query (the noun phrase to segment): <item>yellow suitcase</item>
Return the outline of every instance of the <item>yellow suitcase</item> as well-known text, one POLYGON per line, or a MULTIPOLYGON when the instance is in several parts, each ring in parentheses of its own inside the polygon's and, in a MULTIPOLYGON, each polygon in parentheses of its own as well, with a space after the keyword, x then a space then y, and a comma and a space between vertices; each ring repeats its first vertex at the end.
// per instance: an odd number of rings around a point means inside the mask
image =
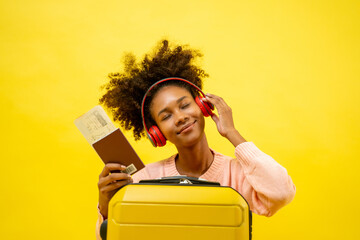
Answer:
POLYGON ((129 184, 119 190, 114 196, 109 203, 106 240, 113 240, 127 239, 136 240, 144 239, 149 240, 203 240, 217 240, 221 239, 226 240, 238 239, 245 240, 251 239, 251 226, 252 222, 248 204, 244 198, 235 190, 230 187, 223 187, 216 183, 203 181, 196 178, 192 178, 179 176, 154 180, 142 181, 137 184, 129 184))

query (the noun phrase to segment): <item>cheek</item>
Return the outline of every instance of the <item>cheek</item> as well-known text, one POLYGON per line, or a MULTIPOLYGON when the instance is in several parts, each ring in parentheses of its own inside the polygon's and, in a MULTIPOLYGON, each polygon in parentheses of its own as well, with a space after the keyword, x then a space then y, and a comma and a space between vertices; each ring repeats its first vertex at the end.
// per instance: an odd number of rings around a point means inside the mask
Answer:
POLYGON ((199 121, 204 121, 204 116, 201 110, 197 104, 195 102, 191 107, 185 110, 185 114, 189 117, 193 119, 197 119, 199 121))
POLYGON ((195 104, 193 110, 192 109, 194 116, 195 116, 199 118, 202 118, 203 120, 204 116, 201 110, 197 104, 195 104))
POLYGON ((201 129, 204 130, 205 128, 205 118, 202 114, 201 112, 201 116, 199 120, 199 124, 201 129))
POLYGON ((190 115, 195 119, 198 121, 198 125, 200 130, 203 131, 205 127, 205 118, 200 108, 195 104, 194 108, 192 108, 190 115))
POLYGON ((173 133, 174 125, 175 124, 170 121, 170 120, 168 121, 162 121, 157 123, 157 125, 160 130, 166 138, 172 137, 171 136, 173 133))

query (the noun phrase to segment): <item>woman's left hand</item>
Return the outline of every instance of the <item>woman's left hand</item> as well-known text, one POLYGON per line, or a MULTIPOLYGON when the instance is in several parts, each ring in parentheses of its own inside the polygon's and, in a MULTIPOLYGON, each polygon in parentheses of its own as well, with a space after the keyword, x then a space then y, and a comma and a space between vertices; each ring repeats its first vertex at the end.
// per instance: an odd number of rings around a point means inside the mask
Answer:
POLYGON ((206 96, 205 101, 206 101, 213 104, 217 110, 218 114, 218 117, 215 113, 211 116, 213 120, 216 124, 218 130, 221 135, 226 138, 236 146, 241 143, 246 141, 235 128, 233 119, 232 110, 221 97, 211 94, 206 94, 206 96))

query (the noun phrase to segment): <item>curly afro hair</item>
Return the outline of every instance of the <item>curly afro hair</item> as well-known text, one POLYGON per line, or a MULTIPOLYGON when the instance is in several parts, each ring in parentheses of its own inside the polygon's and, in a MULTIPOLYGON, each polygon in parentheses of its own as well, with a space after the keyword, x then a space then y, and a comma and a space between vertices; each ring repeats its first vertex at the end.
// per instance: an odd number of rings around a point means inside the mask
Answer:
MULTIPOLYGON (((154 49, 153 54, 146 54, 140 63, 137 62, 136 57, 132 54, 126 54, 124 58, 124 68, 122 72, 109 73, 109 82, 103 86, 106 91, 99 101, 103 105, 111 111, 114 119, 126 130, 133 130, 133 134, 136 141, 145 135, 141 114, 141 105, 144 95, 151 85, 164 78, 175 77, 183 78, 202 88, 202 79, 208 77, 207 73, 193 62, 194 60, 202 57, 202 53, 185 45, 170 46, 169 41, 165 39, 160 42, 154 49)), ((167 85, 176 85, 186 88, 194 97, 199 94, 189 84, 179 81, 165 81, 152 89, 147 96, 144 106, 144 113, 146 125, 150 126, 155 124, 149 111, 152 98, 153 98, 158 90, 167 85)))

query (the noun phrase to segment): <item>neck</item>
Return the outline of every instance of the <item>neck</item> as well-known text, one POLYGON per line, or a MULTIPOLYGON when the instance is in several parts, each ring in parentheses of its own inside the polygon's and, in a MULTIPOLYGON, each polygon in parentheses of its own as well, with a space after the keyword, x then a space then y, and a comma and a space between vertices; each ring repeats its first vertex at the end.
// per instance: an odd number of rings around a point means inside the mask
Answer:
POLYGON ((181 175, 186 175, 192 177, 199 177, 206 172, 211 165, 214 157, 209 147, 205 134, 203 136, 199 142, 192 146, 188 147, 177 147, 178 153, 178 157, 176 160, 176 167, 178 171, 181 175))

